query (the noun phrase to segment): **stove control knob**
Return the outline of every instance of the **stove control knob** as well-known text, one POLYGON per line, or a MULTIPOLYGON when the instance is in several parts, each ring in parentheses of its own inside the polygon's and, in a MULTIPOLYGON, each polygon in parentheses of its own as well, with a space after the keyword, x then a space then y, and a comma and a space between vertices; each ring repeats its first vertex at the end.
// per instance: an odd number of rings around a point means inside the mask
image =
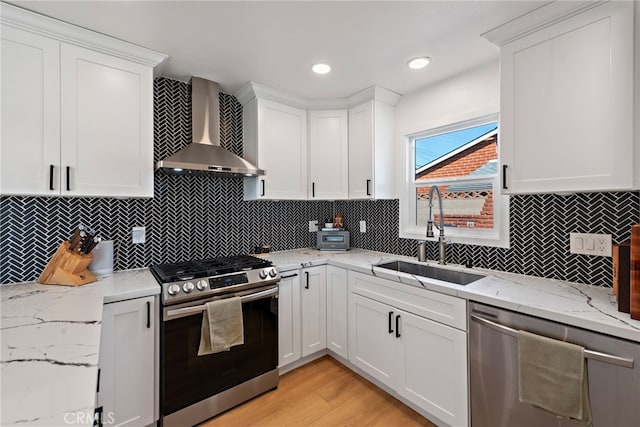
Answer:
POLYGON ((277 272, 275 268, 271 268, 270 272, 269 270, 269 275, 271 278, 275 278, 277 274, 277 272))
POLYGON ((268 275, 268 270, 265 269, 260 271, 259 274, 260 279, 266 279, 268 275))
POLYGON ((172 296, 178 294, 180 291, 180 286, 176 284, 173 284, 168 287, 168 294, 172 296))
POLYGON ((199 280, 196 285, 197 289, 201 291, 207 289, 208 287, 208 285, 206 281, 204 280, 199 280))
POLYGON ((194 290, 194 284, 191 282, 186 282, 185 284, 184 282, 183 288, 182 288, 185 293, 189 293, 194 290))

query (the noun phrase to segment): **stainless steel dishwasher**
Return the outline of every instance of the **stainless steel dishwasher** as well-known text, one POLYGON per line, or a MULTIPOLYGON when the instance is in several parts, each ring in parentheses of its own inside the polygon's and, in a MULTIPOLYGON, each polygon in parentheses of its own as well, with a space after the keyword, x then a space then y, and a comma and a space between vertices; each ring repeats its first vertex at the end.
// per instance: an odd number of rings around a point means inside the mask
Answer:
POLYGON ((640 423, 640 344, 625 340, 482 304, 470 302, 469 307, 469 354, 471 427, 478 427, 575 427, 583 424, 557 418, 518 400, 518 365, 517 330, 523 330, 584 346, 587 363, 590 400, 594 427, 638 427, 640 423))

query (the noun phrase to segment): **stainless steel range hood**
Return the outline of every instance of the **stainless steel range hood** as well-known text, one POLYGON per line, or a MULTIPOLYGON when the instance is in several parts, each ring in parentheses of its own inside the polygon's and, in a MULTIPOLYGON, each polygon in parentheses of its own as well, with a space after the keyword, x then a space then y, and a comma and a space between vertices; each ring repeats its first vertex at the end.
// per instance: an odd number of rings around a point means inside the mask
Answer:
POLYGON ((220 146, 220 122, 219 87, 217 83, 193 76, 191 83, 192 93, 192 132, 193 142, 173 155, 157 163, 156 168, 168 173, 183 174, 213 174, 223 176, 254 176, 265 175, 265 171, 256 167, 244 159, 228 151, 220 146))

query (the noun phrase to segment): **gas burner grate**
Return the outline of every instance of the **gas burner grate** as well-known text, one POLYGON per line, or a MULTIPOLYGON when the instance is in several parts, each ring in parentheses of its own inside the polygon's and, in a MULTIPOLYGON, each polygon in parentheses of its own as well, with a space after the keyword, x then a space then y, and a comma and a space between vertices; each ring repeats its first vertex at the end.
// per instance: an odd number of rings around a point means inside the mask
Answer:
POLYGON ((168 283, 183 280, 188 280, 210 276, 217 276, 267 267, 273 265, 270 261, 247 255, 235 255, 237 256, 211 258, 193 261, 155 265, 151 267, 151 271, 160 283, 168 283))

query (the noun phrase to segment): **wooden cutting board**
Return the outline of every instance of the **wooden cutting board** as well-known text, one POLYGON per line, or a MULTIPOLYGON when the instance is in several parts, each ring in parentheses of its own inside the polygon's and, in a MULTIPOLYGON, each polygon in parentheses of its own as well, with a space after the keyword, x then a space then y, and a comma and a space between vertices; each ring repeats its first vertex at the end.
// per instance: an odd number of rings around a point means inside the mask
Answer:
POLYGON ((631 227, 631 246, 630 255, 631 259, 630 276, 630 309, 631 319, 640 320, 640 224, 636 224, 631 227))
POLYGON ((615 244, 612 249, 613 269, 613 290, 618 302, 618 311, 630 314, 630 240, 619 244, 615 244))

